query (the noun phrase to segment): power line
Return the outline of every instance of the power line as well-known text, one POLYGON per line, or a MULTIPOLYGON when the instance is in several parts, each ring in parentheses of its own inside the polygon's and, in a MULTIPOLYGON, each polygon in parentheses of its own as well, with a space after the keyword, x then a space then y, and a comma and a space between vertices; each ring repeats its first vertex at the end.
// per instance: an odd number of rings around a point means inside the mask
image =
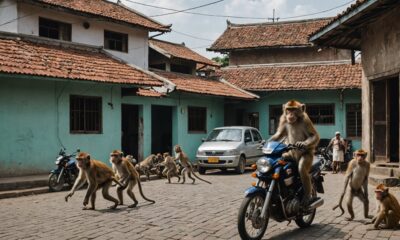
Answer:
POLYGON ((175 33, 183 35, 189 37, 196 39, 201 40, 207 41, 214 42, 214 40, 203 38, 192 35, 185 33, 174 30, 172 30, 172 32, 176 32, 175 33))
MULTIPOLYGON (((256 17, 244 16, 230 15, 210 14, 205 13, 193 12, 187 10, 185 11, 169 8, 152 5, 139 2, 131 0, 124 0, 135 4, 136 4, 148 7, 165 10, 168 10, 176 12, 180 12, 188 14, 203 16, 216 17, 225 18, 244 19, 265 20, 269 17, 256 17)), ((342 4, 338 6, 328 9, 317 12, 301 15, 287 17, 279 18, 282 19, 289 19, 301 17, 311 16, 331 11, 340 8, 349 4, 353 2, 354 1, 349 1, 347 2, 342 4)), ((157 16, 159 15, 153 15, 155 16, 150 16, 152 17, 157 16)))
POLYGON ((208 6, 216 4, 225 0, 218 0, 213 2, 212 2, 198 6, 189 8, 188 9, 180 10, 174 10, 174 12, 169 13, 161 14, 150 16, 151 17, 156 17, 168 15, 184 12, 191 10, 192 10, 208 6))

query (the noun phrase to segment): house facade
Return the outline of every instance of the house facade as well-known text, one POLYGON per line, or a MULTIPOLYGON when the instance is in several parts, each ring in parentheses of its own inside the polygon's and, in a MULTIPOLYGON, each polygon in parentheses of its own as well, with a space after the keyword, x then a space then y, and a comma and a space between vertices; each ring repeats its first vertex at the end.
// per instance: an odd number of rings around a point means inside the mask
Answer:
POLYGON ((91 153, 94 158, 107 161, 110 152, 115 149, 121 149, 127 154, 132 154, 140 160, 151 153, 171 150, 173 144, 181 144, 193 159, 197 148, 208 131, 224 124, 223 110, 226 99, 253 100, 255 96, 230 84, 217 81, 204 80, 204 84, 188 84, 183 80, 175 83, 160 74, 149 70, 149 32, 170 32, 170 26, 159 23, 119 3, 94 0, 83 0, 63 1, 57 0, 13 1, 8 0, 0 2, 0 133, 0 177, 45 173, 54 167, 54 161, 60 147, 66 147, 68 153, 79 149, 91 153), (213 91, 215 86, 222 89, 213 91))
POLYGON ((249 104, 242 104, 238 102, 226 103, 225 124, 232 125, 249 125, 259 128, 264 137, 268 138, 275 133, 282 110, 282 104, 292 99, 306 103, 306 109, 322 138, 328 139, 333 137, 336 131, 340 131, 343 137, 351 139, 355 149, 361 146, 361 66, 357 63, 351 64, 352 51, 329 48, 320 48, 312 45, 308 40, 308 35, 315 31, 329 22, 329 18, 285 22, 248 24, 234 24, 229 22, 226 30, 213 44, 209 50, 229 54, 229 66, 220 70, 216 73, 225 80, 260 96, 260 100, 249 104))
POLYGON ((363 118, 362 139, 362 145, 370 154, 370 160, 379 163, 398 163, 400 151, 399 119, 400 109, 399 105, 400 47, 400 26, 398 22, 400 18, 400 2, 391 0, 384 0, 380 1, 374 0, 367 1, 363 0, 357 2, 333 19, 324 27, 314 32, 310 39, 315 44, 321 46, 341 48, 361 51, 363 76, 362 81, 362 102, 363 106, 362 113, 363 118))

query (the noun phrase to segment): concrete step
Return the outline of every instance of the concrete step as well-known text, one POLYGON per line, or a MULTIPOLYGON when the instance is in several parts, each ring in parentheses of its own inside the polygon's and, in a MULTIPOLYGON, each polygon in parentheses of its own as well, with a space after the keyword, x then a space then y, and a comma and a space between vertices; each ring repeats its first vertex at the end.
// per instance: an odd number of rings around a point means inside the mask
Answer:
POLYGON ((48 174, 44 175, 38 175, 26 176, 16 177, 4 178, 0 178, 0 191, 6 191, 24 189, 36 188, 40 187, 44 187, 48 185, 48 174))
POLYGON ((393 168, 381 167, 376 166, 372 165, 370 169, 370 174, 376 175, 380 175, 390 177, 394 176, 393 173, 393 168))
POLYGON ((47 187, 38 187, 38 188, 20 189, 16 190, 2 191, 0 193, 0 199, 17 197, 24 196, 33 195, 37 194, 48 193, 49 192, 49 188, 47 187))
POLYGON ((397 186, 400 184, 400 179, 397 177, 393 177, 378 175, 370 174, 369 177, 369 183, 373 185, 376 185, 383 184, 388 187, 392 187, 397 186))

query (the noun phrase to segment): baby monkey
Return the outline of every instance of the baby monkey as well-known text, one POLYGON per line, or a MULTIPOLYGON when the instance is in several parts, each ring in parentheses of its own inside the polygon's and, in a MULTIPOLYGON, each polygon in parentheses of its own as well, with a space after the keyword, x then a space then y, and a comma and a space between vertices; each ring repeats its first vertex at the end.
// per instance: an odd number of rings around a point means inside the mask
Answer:
POLYGON ((180 182, 180 178, 176 163, 175 162, 168 152, 167 152, 163 154, 164 160, 164 162, 160 164, 166 167, 164 169, 162 173, 162 174, 167 177, 168 181, 168 183, 171 183, 171 177, 176 177, 178 178, 178 182, 180 182))

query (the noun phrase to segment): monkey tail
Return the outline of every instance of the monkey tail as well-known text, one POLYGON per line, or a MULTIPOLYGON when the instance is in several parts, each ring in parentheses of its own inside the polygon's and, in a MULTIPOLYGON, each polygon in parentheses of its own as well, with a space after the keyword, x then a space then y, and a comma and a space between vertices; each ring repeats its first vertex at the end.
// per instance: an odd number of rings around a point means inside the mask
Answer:
POLYGON ((138 179, 138 185, 139 191, 143 199, 144 199, 149 202, 155 203, 155 201, 147 198, 148 197, 145 197, 143 193, 140 179, 138 179))
POLYGON ((331 209, 334 210, 339 207, 341 211, 341 214, 335 217, 339 217, 343 215, 345 211, 344 210, 342 206, 343 198, 344 198, 344 194, 341 195, 341 196, 338 204, 331 209))
POLYGON ((198 176, 192 171, 192 174, 198 179, 209 184, 213 184, 212 183, 208 181, 203 179, 198 176))

